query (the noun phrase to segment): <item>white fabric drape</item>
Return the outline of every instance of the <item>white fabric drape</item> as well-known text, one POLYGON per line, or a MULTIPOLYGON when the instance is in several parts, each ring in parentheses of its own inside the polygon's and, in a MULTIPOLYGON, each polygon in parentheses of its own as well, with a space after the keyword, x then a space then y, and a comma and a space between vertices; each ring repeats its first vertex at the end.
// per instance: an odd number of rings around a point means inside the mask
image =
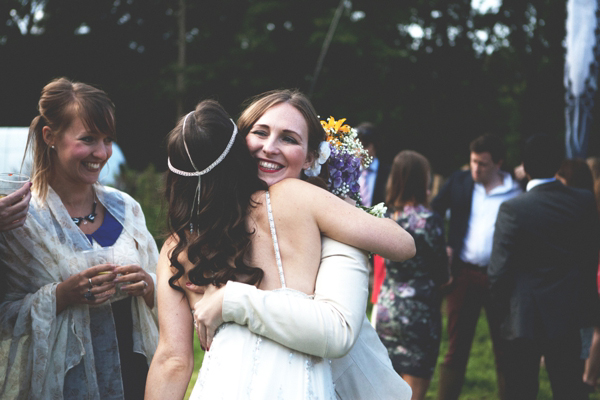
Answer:
MULTIPOLYGON (((95 370, 91 339, 89 305, 72 305, 56 316, 56 285, 70 276, 88 268, 80 252, 93 248, 88 239, 73 222, 57 194, 50 187, 46 202, 42 203, 34 193, 25 225, 12 231, 0 233, 1 268, 6 272, 7 293, 0 307, 0 399, 39 399, 62 398, 64 378, 68 370, 83 361, 87 380, 87 392, 90 399, 101 399, 95 377, 103 372, 95 370)), ((131 236, 137 247, 137 259, 145 270, 155 274, 158 253, 155 241, 146 228, 144 216, 138 203, 125 193, 97 184, 95 188, 98 199, 124 228, 122 234, 131 236)), ((158 343, 157 315, 147 307, 142 297, 136 297, 132 303, 134 351, 144 354, 149 364, 158 343)))
POLYGON ((567 4, 566 39, 566 53, 564 82, 566 90, 566 146, 568 158, 580 157, 585 158, 587 154, 587 146, 589 130, 592 118, 591 113, 593 106, 593 98, 597 88, 598 64, 599 49, 595 47, 599 37, 596 31, 598 24, 598 18, 596 14, 598 7, 598 0, 569 0, 567 4))

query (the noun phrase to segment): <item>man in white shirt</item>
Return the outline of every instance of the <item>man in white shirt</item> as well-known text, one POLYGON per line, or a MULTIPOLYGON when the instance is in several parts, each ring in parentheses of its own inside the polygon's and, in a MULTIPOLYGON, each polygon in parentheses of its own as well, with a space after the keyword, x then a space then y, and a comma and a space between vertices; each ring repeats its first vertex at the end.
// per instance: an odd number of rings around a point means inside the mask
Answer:
POLYGON ((481 308, 485 308, 495 353, 499 391, 499 398, 504 399, 502 364, 502 351, 500 347, 499 320, 492 311, 488 287, 487 266, 490 260, 496 216, 501 203, 518 195, 522 191, 510 174, 501 170, 505 155, 505 150, 501 138, 491 134, 484 134, 470 143, 470 170, 457 172, 452 174, 432 203, 432 208, 443 216, 450 209, 450 219, 447 248, 453 277, 447 301, 449 348, 440 369, 440 380, 438 399, 458 399, 461 391, 472 342, 481 308))

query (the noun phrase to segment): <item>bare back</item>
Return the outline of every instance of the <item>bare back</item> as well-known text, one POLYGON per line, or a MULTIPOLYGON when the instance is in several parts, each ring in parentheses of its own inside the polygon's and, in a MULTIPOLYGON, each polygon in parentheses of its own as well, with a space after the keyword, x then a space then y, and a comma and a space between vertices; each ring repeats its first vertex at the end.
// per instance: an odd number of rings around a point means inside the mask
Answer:
MULTIPOLYGON (((286 196, 285 191, 276 189, 270 192, 270 197, 275 228, 287 287, 312 295, 314 291, 315 283, 321 256, 321 235, 314 218, 307 216, 306 211, 297 205, 293 207, 286 207, 286 196)), ((245 264, 261 268, 264 272, 264 277, 258 288, 264 290, 272 290, 281 288, 273 241, 270 229, 266 201, 266 192, 262 191, 254 194, 253 199, 257 206, 251 208, 247 221, 247 228, 253 233, 250 248, 245 264)), ((204 290, 198 286, 182 283, 187 281, 187 277, 183 276, 180 281, 180 286, 184 289, 190 305, 200 300, 204 290)), ((179 258, 187 273, 193 266, 187 258, 187 253, 180 253, 179 258)))
MULTIPOLYGON (((313 294, 317 272, 320 264, 321 242, 321 237, 319 229, 313 218, 307 215, 307 211, 296 205, 292 207, 287 206, 286 192, 273 187, 270 194, 274 223, 287 287, 309 294, 313 294)), ((269 225, 265 192, 258 192, 253 196, 254 200, 260 203, 251 211, 247 226, 255 232, 252 238, 251 247, 247 264, 261 268, 266 273, 259 289, 270 290, 281 288, 276 260, 274 247, 269 225)))
MULTIPOLYGON (((271 186, 269 190, 275 227, 282 261, 283 270, 287 287, 309 294, 313 294, 321 256, 321 234, 346 244, 379 254, 383 257, 396 261, 402 261, 414 256, 414 241, 409 233, 403 230, 396 222, 386 218, 376 218, 322 189, 298 179, 287 179, 271 186)), ((250 247, 245 264, 261 268, 265 274, 259 288, 265 290, 272 290, 281 288, 274 247, 269 225, 265 192, 256 192, 252 197, 257 206, 250 208, 246 223, 249 230, 253 233, 250 247)), ((183 287, 188 292, 203 292, 202 288, 183 287)), ((186 260, 179 260, 187 270, 193 266, 186 260)), ((200 298, 187 296, 191 305, 200 298)))

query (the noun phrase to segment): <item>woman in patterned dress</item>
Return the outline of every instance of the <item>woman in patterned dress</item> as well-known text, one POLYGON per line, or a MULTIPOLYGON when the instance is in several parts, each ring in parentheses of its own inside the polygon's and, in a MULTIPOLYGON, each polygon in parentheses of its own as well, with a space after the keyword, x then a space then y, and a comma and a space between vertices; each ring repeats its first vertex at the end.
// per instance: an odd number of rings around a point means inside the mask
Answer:
POLYGON ((395 157, 387 185, 387 203, 393 210, 389 216, 411 234, 415 241, 417 253, 414 258, 401 262, 385 261, 387 273, 379 295, 376 329, 381 340, 387 348, 395 369, 413 389, 413 399, 423 399, 432 377, 438 355, 441 337, 441 317, 440 308, 441 298, 440 285, 446 282, 449 277, 442 218, 427 207, 427 190, 430 174, 430 166, 428 160, 417 152, 407 150, 401 152, 395 157))

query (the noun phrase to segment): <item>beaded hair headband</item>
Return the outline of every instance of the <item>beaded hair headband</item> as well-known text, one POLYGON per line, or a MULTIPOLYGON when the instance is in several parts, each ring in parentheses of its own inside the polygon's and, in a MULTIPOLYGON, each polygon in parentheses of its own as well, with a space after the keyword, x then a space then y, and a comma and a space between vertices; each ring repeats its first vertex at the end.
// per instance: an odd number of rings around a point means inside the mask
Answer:
POLYGON ((198 170, 193 161, 185 140, 185 129, 187 120, 190 115, 194 113, 194 111, 192 111, 185 116, 182 129, 183 144, 191 164, 196 172, 189 172, 180 170, 176 168, 171 164, 170 157, 168 157, 168 167, 175 174, 188 177, 197 176, 198 178, 198 182, 194 197, 194 201, 190 216, 190 232, 193 232, 193 228, 191 220, 193 213, 195 207, 197 211, 199 211, 201 186, 201 176, 209 172, 221 162, 229 152, 235 140, 238 130, 234 121, 230 119, 233 125, 233 133, 225 149, 217 159, 207 167, 201 171, 198 170))

